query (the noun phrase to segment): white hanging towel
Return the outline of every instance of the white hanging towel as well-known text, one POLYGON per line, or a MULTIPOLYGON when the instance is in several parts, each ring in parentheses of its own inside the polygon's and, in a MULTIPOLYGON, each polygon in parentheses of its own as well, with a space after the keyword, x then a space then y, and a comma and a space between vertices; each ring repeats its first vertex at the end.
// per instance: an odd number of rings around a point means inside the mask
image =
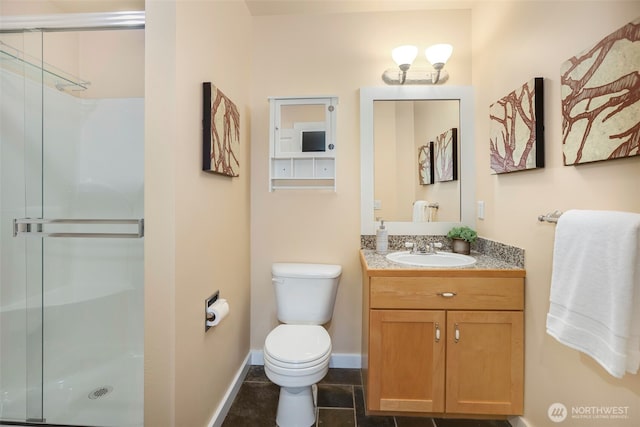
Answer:
POLYGON ((594 359, 614 377, 621 378, 626 372, 636 374, 640 366, 640 214, 626 212, 570 210, 561 215, 557 224, 554 246, 552 279, 549 310, 546 323, 547 333, 565 345, 585 353, 594 359))
POLYGON ((424 222, 428 220, 426 213, 428 202, 421 200, 416 200, 413 205, 413 222, 424 222))

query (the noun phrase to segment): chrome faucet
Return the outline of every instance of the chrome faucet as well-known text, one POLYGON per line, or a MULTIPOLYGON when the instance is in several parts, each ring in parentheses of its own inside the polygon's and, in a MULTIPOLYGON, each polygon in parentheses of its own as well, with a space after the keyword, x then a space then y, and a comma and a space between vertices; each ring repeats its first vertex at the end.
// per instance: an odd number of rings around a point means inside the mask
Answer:
POLYGON ((442 248, 442 243, 436 242, 429 242, 422 246, 417 245, 413 242, 406 242, 405 247, 410 249, 410 254, 433 254, 437 253, 437 249, 442 248))
POLYGON ((442 243, 438 242, 429 242, 427 245, 427 247, 425 253, 432 254, 438 253, 436 249, 439 249, 443 247, 442 243))

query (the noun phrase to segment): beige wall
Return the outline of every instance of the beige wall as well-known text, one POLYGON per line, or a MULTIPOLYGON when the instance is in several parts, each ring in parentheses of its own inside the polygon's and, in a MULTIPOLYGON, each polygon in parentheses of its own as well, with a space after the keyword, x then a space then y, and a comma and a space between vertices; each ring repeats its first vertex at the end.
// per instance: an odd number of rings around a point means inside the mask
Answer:
POLYGON ((381 218, 388 221, 398 218, 399 213, 397 207, 398 205, 396 188, 398 187, 398 174, 395 173, 397 161, 396 156, 396 113, 395 102, 376 102, 374 107, 373 114, 374 140, 378 142, 374 151, 374 167, 376 172, 374 175, 374 199, 380 201, 380 209, 376 210, 372 213, 376 219, 381 218))
MULTIPOLYGON (((391 49, 401 44, 414 43, 424 48, 437 42, 448 41, 456 47, 447 68, 451 76, 449 84, 470 85, 470 11, 456 11, 428 11, 310 15, 262 16, 253 18, 253 53, 251 179, 251 349, 261 350, 267 333, 277 324, 270 272, 271 264, 278 261, 334 263, 343 265, 343 274, 338 293, 333 320, 329 328, 335 353, 360 353, 361 276, 358 255, 360 230, 359 109, 359 87, 382 85, 381 75, 385 69, 395 66, 390 56, 391 49), (268 192, 268 96, 301 96, 305 95, 335 95, 339 97, 337 120, 337 191, 284 191, 268 192)), ((416 66, 428 66, 425 57, 416 60, 416 66)))
POLYGON ((13 15, 30 15, 49 14, 62 13, 63 11, 55 4, 48 0, 34 0, 30 1, 18 0, 0 0, 0 15, 6 16, 13 15))
MULTIPOLYGON (((544 332, 551 274, 554 225, 537 221, 537 215, 558 209, 607 209, 640 212, 638 185, 640 181, 640 157, 578 166, 563 166, 561 143, 561 123, 559 70, 562 62, 590 47, 602 38, 640 15, 640 2, 545 2, 508 4, 503 2, 481 3, 473 9, 473 80, 476 96, 477 199, 486 201, 486 220, 477 222, 479 235, 524 248, 527 274, 526 289, 525 419, 534 427, 554 425, 547 416, 547 408, 554 402, 564 403, 571 411, 571 406, 631 406, 630 420, 611 422, 606 425, 625 427, 637 426, 640 421, 640 375, 628 376, 621 380, 614 379, 589 358, 558 343, 544 332), (545 78, 545 131, 546 165, 544 169, 497 176, 489 170, 489 105, 537 75, 545 78)), ((605 425, 601 420, 567 420, 560 425, 585 427, 605 425)))
MULTIPOLYGON (((398 102, 396 106, 396 152, 395 158, 396 162, 394 165, 397 181, 400 185, 396 185, 397 200, 396 209, 397 217, 388 218, 389 221, 394 220, 404 221, 405 220, 412 221, 412 209, 415 193, 415 184, 417 180, 416 166, 415 141, 417 134, 415 126, 416 122, 414 115, 415 111, 414 106, 409 103, 404 103, 398 102)), ((375 144, 375 134, 374 136, 374 146, 375 144)), ((374 170, 377 169, 375 163, 374 170)))
POLYGON ((145 258, 145 425, 157 427, 168 426, 206 426, 249 352, 249 190, 250 174, 249 165, 250 117, 249 98, 251 29, 249 15, 243 2, 160 2, 147 2, 146 49, 146 150, 145 201, 147 226, 145 258), (241 128, 240 153, 240 176, 236 178, 204 173, 201 169, 202 84, 211 81, 235 102, 240 112, 241 128), (204 299, 219 288, 221 297, 230 301, 230 315, 218 326, 204 333, 204 299))

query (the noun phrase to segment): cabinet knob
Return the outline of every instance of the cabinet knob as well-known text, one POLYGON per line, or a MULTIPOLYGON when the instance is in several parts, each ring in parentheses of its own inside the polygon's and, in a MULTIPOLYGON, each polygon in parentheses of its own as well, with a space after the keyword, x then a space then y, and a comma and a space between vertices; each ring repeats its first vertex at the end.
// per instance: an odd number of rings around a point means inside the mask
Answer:
POLYGON ((436 295, 446 298, 451 298, 457 295, 455 292, 440 292, 436 295))
POLYGON ((436 343, 440 341, 440 329, 439 324, 437 321, 435 324, 435 341, 436 343))
POLYGON ((455 323, 454 326, 454 342, 457 343, 459 342, 460 336, 460 332, 458 323, 455 323))

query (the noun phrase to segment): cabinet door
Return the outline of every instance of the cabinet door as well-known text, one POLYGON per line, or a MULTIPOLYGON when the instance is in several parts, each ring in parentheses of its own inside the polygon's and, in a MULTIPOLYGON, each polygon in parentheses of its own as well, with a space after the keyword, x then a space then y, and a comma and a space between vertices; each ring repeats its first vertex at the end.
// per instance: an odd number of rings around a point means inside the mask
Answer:
POLYGON ((433 412, 444 412, 445 336, 445 311, 397 310, 370 310, 369 380, 367 398, 368 409, 382 411, 433 412))
POLYGON ((523 413, 523 312, 459 311, 448 311, 447 316, 447 372, 446 395, 446 412, 451 413, 515 415, 523 413))

